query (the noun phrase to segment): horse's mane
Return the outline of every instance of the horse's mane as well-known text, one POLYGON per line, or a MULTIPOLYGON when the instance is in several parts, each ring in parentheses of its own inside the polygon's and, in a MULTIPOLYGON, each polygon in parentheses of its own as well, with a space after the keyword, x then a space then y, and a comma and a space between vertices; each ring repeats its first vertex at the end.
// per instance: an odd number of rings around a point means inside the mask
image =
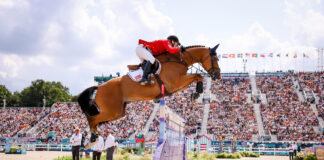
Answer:
POLYGON ((185 47, 185 49, 192 48, 196 48, 200 47, 205 48, 205 46, 201 45, 193 45, 185 47))

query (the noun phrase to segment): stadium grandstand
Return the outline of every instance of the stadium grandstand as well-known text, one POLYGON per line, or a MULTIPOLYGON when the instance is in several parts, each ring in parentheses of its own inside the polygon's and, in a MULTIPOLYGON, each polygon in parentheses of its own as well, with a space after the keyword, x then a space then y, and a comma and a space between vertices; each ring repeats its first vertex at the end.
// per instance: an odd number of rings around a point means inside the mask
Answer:
MULTIPOLYGON (((212 82, 210 78, 204 77, 204 93, 195 101, 190 100, 191 93, 195 91, 195 84, 190 85, 188 88, 165 98, 166 104, 180 115, 184 117, 186 121, 185 129, 187 136, 196 138, 202 135, 205 135, 214 141, 223 140, 234 141, 232 140, 257 142, 259 141, 280 142, 295 141, 303 143, 316 142, 323 143, 324 137, 324 72, 301 72, 297 73, 289 72, 273 72, 269 73, 257 73, 253 74, 243 73, 226 73, 222 74, 222 79, 212 82)), ((87 122, 77 103, 72 102, 66 103, 57 102, 49 108, 8 107, 0 110, 1 123, 0 128, 0 132, 1 144, 6 137, 28 137, 27 143, 44 143, 57 144, 68 143, 70 137, 74 128, 77 127, 84 131, 88 130, 87 122)), ((141 102, 133 102, 128 104, 126 110, 126 116, 116 121, 103 123, 98 127, 102 130, 109 129, 113 130, 117 139, 122 143, 132 139, 141 134, 143 134, 146 140, 155 142, 158 138, 159 122, 158 106, 152 101, 145 101, 141 102)))

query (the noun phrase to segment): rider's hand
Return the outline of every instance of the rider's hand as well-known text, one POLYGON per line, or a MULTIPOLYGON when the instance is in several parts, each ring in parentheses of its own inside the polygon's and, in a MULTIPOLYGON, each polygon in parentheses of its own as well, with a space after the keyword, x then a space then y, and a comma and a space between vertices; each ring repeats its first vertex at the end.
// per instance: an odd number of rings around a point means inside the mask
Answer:
POLYGON ((180 51, 183 52, 185 51, 185 47, 181 45, 180 47, 180 51))

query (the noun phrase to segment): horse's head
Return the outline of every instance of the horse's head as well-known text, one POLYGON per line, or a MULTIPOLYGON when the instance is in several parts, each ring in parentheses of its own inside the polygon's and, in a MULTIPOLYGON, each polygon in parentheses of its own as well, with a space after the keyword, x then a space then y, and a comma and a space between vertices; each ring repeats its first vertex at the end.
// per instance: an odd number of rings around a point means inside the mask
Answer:
POLYGON ((199 62, 198 63, 202 64, 203 68, 207 71, 210 76, 211 76, 212 80, 220 79, 220 69, 218 63, 219 59, 218 59, 216 51, 219 45, 218 43, 215 47, 211 48, 204 48, 188 50, 189 54, 191 55, 194 62, 193 63, 199 62), (189 53, 192 52, 192 54, 189 53))
POLYGON ((218 63, 219 59, 218 58, 217 53, 216 51, 219 45, 218 43, 216 46, 210 49, 209 55, 210 55, 208 59, 211 59, 207 61, 211 62, 210 63, 209 65, 207 64, 204 65, 204 62, 202 62, 204 68, 208 67, 211 68, 207 70, 208 74, 211 76, 212 80, 220 79, 221 78, 220 75, 220 69, 218 63), (207 65, 206 67, 204 66, 207 65))

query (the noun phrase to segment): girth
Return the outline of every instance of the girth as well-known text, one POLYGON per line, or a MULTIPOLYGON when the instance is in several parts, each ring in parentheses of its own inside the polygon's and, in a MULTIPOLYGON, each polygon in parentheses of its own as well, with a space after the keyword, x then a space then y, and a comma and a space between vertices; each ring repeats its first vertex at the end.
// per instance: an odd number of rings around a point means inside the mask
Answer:
MULTIPOLYGON (((155 98, 158 99, 159 99, 163 97, 162 90, 162 85, 164 84, 162 80, 160 78, 158 74, 154 74, 154 76, 156 79, 159 85, 160 89, 160 94, 155 98)), ((164 88, 164 96, 169 96, 173 93, 168 92, 166 88, 164 88)))

